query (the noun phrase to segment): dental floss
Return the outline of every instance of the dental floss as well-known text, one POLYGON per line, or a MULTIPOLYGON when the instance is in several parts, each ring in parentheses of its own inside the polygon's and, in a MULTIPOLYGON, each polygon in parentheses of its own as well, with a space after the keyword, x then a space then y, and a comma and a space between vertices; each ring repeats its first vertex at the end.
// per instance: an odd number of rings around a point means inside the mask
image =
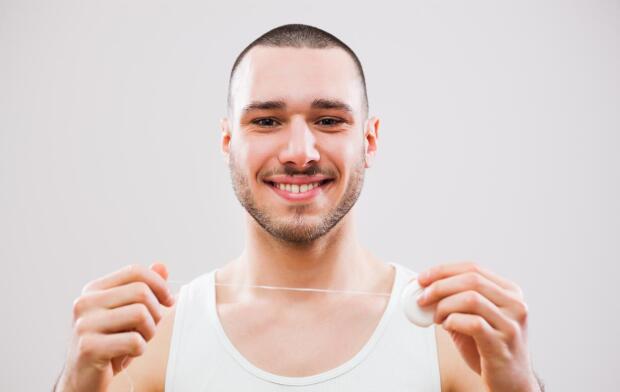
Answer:
MULTIPOLYGON (((370 295, 384 296, 388 297, 391 296, 391 293, 376 292, 353 290, 334 290, 330 289, 308 288, 285 287, 281 286, 255 285, 250 285, 227 283, 219 283, 215 283, 216 286, 238 287, 261 288, 259 289, 278 290, 294 291, 307 292, 317 292, 326 293, 347 294, 370 295)), ((185 282, 173 280, 169 280, 168 283, 184 284, 185 282)))

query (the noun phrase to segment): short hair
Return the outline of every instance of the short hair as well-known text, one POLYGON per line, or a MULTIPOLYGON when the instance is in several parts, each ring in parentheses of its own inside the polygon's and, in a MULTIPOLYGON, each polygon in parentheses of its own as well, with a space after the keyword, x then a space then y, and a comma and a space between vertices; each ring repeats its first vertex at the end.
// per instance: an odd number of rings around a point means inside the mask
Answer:
POLYGON ((354 51, 342 41, 333 35, 323 30, 313 26, 302 24, 287 24, 272 29, 257 38, 246 47, 237 57, 231 69, 228 88, 227 104, 230 111, 232 108, 232 94, 231 92, 233 79, 237 68, 247 53, 255 46, 282 47, 305 48, 321 49, 326 48, 340 48, 346 51, 353 60, 358 72, 362 86, 363 96, 363 112, 366 117, 368 113, 368 100, 365 77, 361 63, 354 51))

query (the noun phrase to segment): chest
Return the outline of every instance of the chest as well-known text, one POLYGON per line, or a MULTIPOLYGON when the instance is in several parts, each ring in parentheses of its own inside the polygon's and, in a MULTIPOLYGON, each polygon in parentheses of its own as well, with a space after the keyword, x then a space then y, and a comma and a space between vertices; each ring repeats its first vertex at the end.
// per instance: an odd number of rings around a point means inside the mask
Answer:
POLYGON ((268 372, 284 376, 299 377, 317 374, 334 368, 353 358, 369 340, 376 329, 387 307, 387 298, 343 296, 339 298, 298 298, 251 300, 217 305, 218 318, 228 338, 238 351, 255 366, 268 372))

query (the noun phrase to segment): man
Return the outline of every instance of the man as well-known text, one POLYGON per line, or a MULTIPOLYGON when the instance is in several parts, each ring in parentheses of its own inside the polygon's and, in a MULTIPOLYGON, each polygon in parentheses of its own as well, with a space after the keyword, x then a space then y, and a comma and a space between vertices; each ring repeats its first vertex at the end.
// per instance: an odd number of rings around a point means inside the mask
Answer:
POLYGON ((368 103, 362 65, 351 49, 331 34, 308 25, 285 25, 267 32, 247 47, 238 57, 231 72, 227 117, 221 120, 221 149, 227 159, 235 192, 246 211, 246 245, 239 257, 187 284, 175 301, 166 287, 167 269, 161 264, 128 267, 87 284, 74 305, 74 333, 67 360, 56 389, 62 391, 127 391, 130 379, 137 391, 270 391, 294 386, 303 390, 408 391, 540 391, 527 349, 527 310, 519 286, 471 262, 439 265, 418 275, 399 264, 382 262, 362 247, 356 235, 352 209, 362 189, 365 168, 370 167, 377 149, 379 118, 368 116, 368 103), (400 292, 408 282, 417 278, 427 294, 418 300, 421 306, 436 306, 435 325, 425 329, 408 322, 399 305, 400 292), (281 289, 259 289, 264 285, 281 289))

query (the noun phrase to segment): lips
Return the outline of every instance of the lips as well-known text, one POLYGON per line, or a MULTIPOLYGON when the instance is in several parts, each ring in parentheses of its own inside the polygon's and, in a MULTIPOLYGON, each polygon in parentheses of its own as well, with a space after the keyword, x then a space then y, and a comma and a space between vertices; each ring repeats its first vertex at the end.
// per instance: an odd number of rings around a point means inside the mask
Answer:
POLYGON ((283 176, 279 177, 271 177, 263 181, 280 196, 289 201, 303 201, 312 199, 324 191, 325 187, 329 185, 333 180, 332 178, 313 176, 314 177, 306 176, 283 176))

